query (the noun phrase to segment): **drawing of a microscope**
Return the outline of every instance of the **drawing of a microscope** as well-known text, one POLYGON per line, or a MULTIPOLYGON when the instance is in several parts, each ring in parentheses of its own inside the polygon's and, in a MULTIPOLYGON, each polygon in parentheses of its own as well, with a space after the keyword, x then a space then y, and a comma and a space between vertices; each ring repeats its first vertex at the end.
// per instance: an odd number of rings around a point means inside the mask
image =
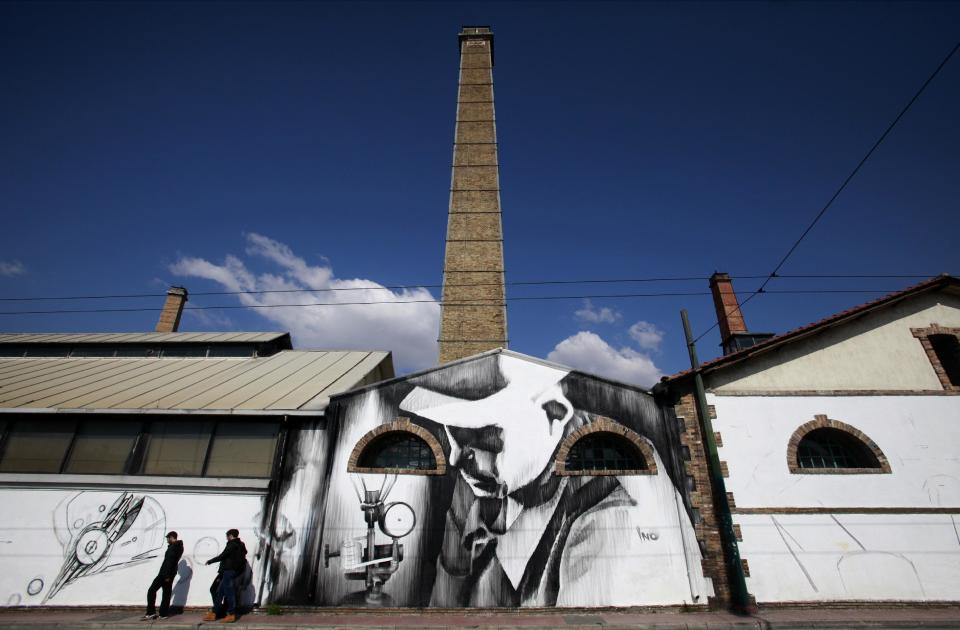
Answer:
POLYGON ((360 476, 360 485, 351 477, 367 527, 366 534, 343 542, 338 552, 331 552, 328 544, 324 544, 324 567, 329 568, 330 557, 340 557, 341 566, 347 580, 363 580, 365 584, 364 600, 368 605, 377 606, 389 605, 389 596, 383 592, 383 585, 398 569, 403 557, 403 547, 398 540, 409 534, 416 524, 416 515, 411 506, 403 502, 385 503, 398 475, 385 475, 380 489, 368 489, 364 480, 360 476), (388 544, 376 544, 376 526, 393 541, 388 544))

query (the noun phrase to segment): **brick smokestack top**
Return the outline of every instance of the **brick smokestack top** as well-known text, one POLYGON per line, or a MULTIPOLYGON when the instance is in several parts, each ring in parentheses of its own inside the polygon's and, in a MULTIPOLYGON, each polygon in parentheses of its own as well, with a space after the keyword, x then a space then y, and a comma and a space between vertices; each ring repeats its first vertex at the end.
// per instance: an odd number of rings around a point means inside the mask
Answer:
POLYGON ((735 334, 743 334, 748 332, 739 305, 730 276, 726 273, 713 273, 710 279, 710 284, 723 344, 725 348, 730 337, 735 334))
POLYGON ((182 287, 170 287, 167 292, 167 298, 157 323, 155 331, 167 333, 178 331, 180 321, 184 306, 187 301, 188 291, 182 287))
POLYGON ((487 26, 464 26, 459 34, 460 50, 460 73, 444 271, 443 302, 439 343, 439 362, 443 363, 507 345, 507 335, 498 162, 492 78, 493 56, 493 34, 487 26))

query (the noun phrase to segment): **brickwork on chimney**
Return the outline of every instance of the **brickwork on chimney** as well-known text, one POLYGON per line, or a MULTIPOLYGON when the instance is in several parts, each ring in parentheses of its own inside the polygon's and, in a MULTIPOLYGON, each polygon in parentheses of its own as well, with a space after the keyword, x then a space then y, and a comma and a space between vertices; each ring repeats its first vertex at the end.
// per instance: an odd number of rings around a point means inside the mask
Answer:
POLYGON ((184 306, 188 298, 188 293, 186 289, 182 287, 171 287, 167 292, 167 297, 156 326, 155 331, 164 333, 177 332, 178 330, 184 306))
POLYGON ((713 298, 722 339, 726 341, 732 334, 748 333, 747 329, 730 276, 725 273, 714 273, 710 279, 710 286, 713 298))
POLYGON ((498 160, 492 78, 493 33, 487 27, 465 27, 460 34, 461 62, 444 270, 443 300, 439 344, 439 362, 444 363, 507 345, 507 334, 498 160))

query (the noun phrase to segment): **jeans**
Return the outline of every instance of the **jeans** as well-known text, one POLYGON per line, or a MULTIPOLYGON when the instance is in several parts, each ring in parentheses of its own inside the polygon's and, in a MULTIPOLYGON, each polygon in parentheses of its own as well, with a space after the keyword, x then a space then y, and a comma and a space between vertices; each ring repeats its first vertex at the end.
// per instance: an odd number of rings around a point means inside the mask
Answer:
POLYGON ((150 586, 147 593, 147 607, 146 614, 151 615, 156 613, 155 603, 157 591, 162 589, 161 599, 159 612, 160 616, 165 617, 169 615, 169 607, 171 596, 172 578, 165 578, 158 575, 153 581, 150 586))
POLYGON ((237 572, 232 570, 224 570, 220 577, 220 583, 214 601, 214 612, 219 616, 225 612, 228 614, 235 614, 237 601, 236 586, 236 582, 237 572))

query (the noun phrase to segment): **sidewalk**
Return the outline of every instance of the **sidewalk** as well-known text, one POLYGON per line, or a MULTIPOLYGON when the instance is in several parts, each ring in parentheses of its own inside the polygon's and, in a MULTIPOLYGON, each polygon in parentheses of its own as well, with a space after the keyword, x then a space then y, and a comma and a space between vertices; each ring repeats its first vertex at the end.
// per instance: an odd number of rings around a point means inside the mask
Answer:
POLYGON ((751 617, 742 617, 724 612, 670 612, 568 611, 497 612, 345 611, 295 611, 273 616, 259 612, 243 616, 237 624, 201 623, 202 612, 191 610, 161 622, 139 622, 142 611, 131 609, 34 609, 0 610, 0 630, 41 630, 47 628, 60 628, 125 630, 129 629, 172 630, 227 628, 258 630, 292 630, 300 628, 328 629, 459 628, 493 629, 520 628, 527 630, 550 628, 583 629, 588 628, 647 628, 659 630, 691 630, 835 628, 960 628, 960 607, 930 607, 926 608, 824 609, 766 609, 751 617))

